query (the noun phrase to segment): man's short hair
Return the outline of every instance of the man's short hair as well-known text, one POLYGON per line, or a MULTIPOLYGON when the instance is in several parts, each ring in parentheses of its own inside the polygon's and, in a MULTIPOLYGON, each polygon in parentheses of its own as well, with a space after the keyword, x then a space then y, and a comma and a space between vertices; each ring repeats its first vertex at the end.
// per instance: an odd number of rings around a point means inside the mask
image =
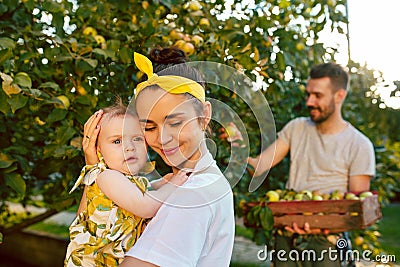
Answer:
POLYGON ((340 65, 339 64, 330 62, 331 63, 325 63, 314 66, 311 70, 309 75, 311 79, 316 79, 320 78, 329 77, 331 81, 334 92, 340 89, 348 90, 347 89, 349 81, 349 76, 346 70, 340 65))

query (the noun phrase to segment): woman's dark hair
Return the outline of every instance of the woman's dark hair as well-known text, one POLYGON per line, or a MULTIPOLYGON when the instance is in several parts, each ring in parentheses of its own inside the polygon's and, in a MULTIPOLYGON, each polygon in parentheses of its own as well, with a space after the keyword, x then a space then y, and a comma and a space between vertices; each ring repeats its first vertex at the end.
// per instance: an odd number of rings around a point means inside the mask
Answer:
POLYGON ((347 88, 349 80, 349 76, 347 72, 345 71, 343 67, 338 64, 330 62, 331 63, 325 63, 317 65, 312 68, 310 72, 310 78, 312 79, 316 79, 320 78, 329 77, 334 91, 341 89, 347 90, 347 88))
MULTIPOLYGON (((187 78, 197 82, 205 89, 205 85, 204 78, 198 70, 186 63, 190 61, 185 52, 180 49, 176 47, 172 46, 173 47, 157 47, 152 49, 149 54, 149 58, 153 64, 153 70, 157 75, 162 76, 169 76, 167 75, 179 76, 187 78)), ((203 104, 199 99, 188 93, 183 94, 190 100, 191 100, 196 113, 199 117, 200 122, 202 123, 202 119, 204 115, 203 104)), ((146 80, 148 76, 144 75, 141 80, 146 80)), ((206 129, 209 133, 210 128, 206 129)))
POLYGON ((158 47, 151 50, 149 56, 150 59, 154 65, 154 72, 158 72, 168 67, 170 67, 181 63, 185 63, 189 61, 189 59, 184 52, 178 48, 175 47, 165 48, 158 47))
POLYGON ((186 63, 190 61, 185 52, 178 48, 173 46, 164 48, 160 47, 154 48, 150 51, 149 58, 153 64, 153 70, 157 75, 162 76, 170 75, 181 76, 195 81, 204 87, 205 87, 204 79, 199 71, 193 67, 186 63))

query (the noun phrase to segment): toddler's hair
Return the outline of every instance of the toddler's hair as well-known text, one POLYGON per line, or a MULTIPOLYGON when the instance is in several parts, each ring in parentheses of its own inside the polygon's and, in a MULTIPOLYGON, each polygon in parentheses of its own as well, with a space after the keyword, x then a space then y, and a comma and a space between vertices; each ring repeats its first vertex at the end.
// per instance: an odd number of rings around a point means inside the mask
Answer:
POLYGON ((123 103, 122 99, 118 97, 116 100, 114 105, 101 109, 103 110, 103 114, 109 119, 113 119, 112 118, 121 116, 130 115, 134 117, 137 117, 137 114, 133 107, 134 106, 128 106, 123 103))

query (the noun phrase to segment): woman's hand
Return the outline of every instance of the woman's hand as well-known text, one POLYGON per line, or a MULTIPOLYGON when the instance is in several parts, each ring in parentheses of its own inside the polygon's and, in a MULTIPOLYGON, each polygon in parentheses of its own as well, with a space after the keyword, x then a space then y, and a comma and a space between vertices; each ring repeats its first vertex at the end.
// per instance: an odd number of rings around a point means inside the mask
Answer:
POLYGON ((100 125, 98 124, 102 116, 103 112, 104 111, 100 110, 96 112, 87 120, 87 121, 84 126, 84 134, 82 144, 83 152, 84 150, 85 160, 86 164, 91 165, 96 164, 99 160, 97 154, 96 148, 96 144, 100 129, 100 125))
POLYGON ((286 230, 290 232, 295 233, 302 235, 309 234, 323 234, 325 235, 329 234, 329 230, 327 229, 310 229, 310 227, 308 223, 306 223, 304 224, 304 228, 300 228, 296 223, 293 223, 293 227, 286 226, 285 229, 286 230))

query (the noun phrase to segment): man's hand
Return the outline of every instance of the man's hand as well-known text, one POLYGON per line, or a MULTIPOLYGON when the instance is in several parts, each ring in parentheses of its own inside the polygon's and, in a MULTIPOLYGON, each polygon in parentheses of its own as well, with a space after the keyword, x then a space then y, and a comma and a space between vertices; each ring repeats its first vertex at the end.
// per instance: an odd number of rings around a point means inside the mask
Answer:
POLYGON ((304 228, 301 228, 295 223, 292 224, 292 227, 286 226, 285 228, 288 232, 295 233, 302 235, 309 234, 322 234, 326 235, 329 234, 329 230, 327 229, 310 229, 309 223, 306 222, 304 225, 304 228))

